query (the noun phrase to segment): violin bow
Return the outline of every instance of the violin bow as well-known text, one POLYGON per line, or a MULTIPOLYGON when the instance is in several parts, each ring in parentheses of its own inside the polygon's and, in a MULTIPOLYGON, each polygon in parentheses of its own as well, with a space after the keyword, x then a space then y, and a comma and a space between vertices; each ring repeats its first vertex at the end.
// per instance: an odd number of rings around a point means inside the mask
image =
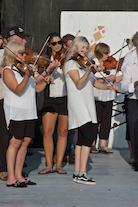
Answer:
POLYGON ((46 45, 50 37, 49 35, 42 47, 33 65, 35 66, 40 56, 46 45))
POLYGON ((74 38, 74 39, 71 43, 69 47, 67 49, 62 57, 59 62, 63 61, 62 60, 65 56, 71 47, 73 42, 78 35, 80 31, 81 30, 79 30, 74 38))
MULTIPOLYGON (((35 73, 36 71, 43 79, 44 80, 47 82, 47 79, 40 74, 38 73, 36 68, 33 69, 35 69, 35 73)), ((18 57, 22 62, 30 68, 31 66, 24 61, 20 58, 18 57)), ((11 53, 15 55, 16 58, 18 56, 11 50, 6 46, 4 47, 7 48, 11 53)), ((23 69, 21 69, 22 71, 26 73, 27 72, 23 69)), ((34 78, 35 80, 35 77, 34 78)))
POLYGON ((119 57, 116 67, 115 76, 117 72, 117 70, 121 56, 123 47, 124 47, 125 40, 124 38, 122 46, 119 57))
POLYGON ((32 38, 31 46, 31 50, 33 47, 34 39, 34 35, 32 38))

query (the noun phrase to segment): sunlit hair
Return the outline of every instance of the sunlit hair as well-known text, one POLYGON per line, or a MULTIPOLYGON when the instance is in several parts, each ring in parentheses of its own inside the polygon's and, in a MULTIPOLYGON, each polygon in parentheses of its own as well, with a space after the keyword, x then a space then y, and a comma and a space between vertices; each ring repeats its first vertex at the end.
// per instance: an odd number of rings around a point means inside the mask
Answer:
POLYGON ((130 42, 130 49, 134 48, 132 47, 137 47, 138 43, 138 33, 137 31, 131 39, 130 42))
POLYGON ((15 41, 12 41, 8 43, 4 50, 4 57, 2 65, 3 67, 8 66, 12 66, 14 64, 16 55, 17 55, 21 52, 24 52, 25 48, 25 46, 19 42, 15 41))
POLYGON ((94 52, 97 59, 101 59, 103 56, 103 54, 111 52, 110 51, 110 49, 108 45, 104 43, 98 43, 95 47, 94 52))
POLYGON ((90 59, 91 54, 91 50, 90 45, 87 39, 85 37, 81 36, 77 37, 73 40, 73 41, 70 49, 67 55, 65 63, 63 67, 63 80, 65 80, 64 74, 64 70, 66 65, 66 62, 73 57, 74 54, 80 51, 83 47, 85 42, 87 42, 88 44, 88 51, 87 55, 90 59))
POLYGON ((90 55, 91 51, 90 45, 88 41, 85 37, 79 36, 80 37, 76 37, 73 41, 70 49, 68 53, 66 58, 66 62, 77 52, 78 52, 83 48, 84 42, 87 42, 88 44, 88 54, 87 55, 90 59, 90 55))

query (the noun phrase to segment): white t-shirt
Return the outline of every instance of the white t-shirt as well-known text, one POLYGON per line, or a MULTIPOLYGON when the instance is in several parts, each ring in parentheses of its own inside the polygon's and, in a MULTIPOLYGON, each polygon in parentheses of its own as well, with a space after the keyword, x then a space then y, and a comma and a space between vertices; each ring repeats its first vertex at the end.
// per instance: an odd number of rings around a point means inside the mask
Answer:
POLYGON ((137 85, 134 89, 134 82, 138 81, 138 61, 136 56, 135 59, 134 59, 124 67, 123 72, 122 86, 122 90, 126 92, 128 92, 128 98, 133 99, 137 99, 138 101, 138 87, 137 85))
MULTIPOLYGON (((50 91, 49 95, 50 94, 49 96, 54 98, 66 96, 67 95, 66 86, 65 82, 63 81, 62 74, 62 69, 59 67, 58 67, 53 71, 52 75, 54 78, 54 84, 50 84, 50 91)), ((53 61, 53 57, 51 57, 51 61, 53 61)))
MULTIPOLYGON (((98 89, 94 87, 94 94, 95 100, 104 102, 111 101, 115 99, 115 95, 116 95, 114 91, 110 90, 104 90, 98 89)), ((101 71, 100 73, 98 72, 95 73, 95 77, 98 79, 100 78, 107 77, 111 75, 115 75, 116 72, 116 71, 117 70, 113 69, 108 71, 110 71, 110 73, 111 74, 107 75, 103 72, 101 71)), ((99 64, 99 63, 97 59, 95 57, 94 61, 95 61, 98 66, 99 64)), ((105 82, 104 80, 103 84, 107 85, 111 85, 109 83, 108 84, 106 80, 105 82)), ((122 75, 121 71, 120 73, 119 71, 116 75, 117 76, 122 75)), ((110 82, 112 85, 113 81, 111 78, 110 80, 107 81, 109 82, 110 82)))
POLYGON ((128 53, 127 53, 125 57, 122 65, 121 70, 123 72, 127 64, 134 61, 137 56, 136 51, 137 50, 134 50, 132 51, 128 53))
MULTIPOLYGON (((9 126, 10 120, 19 121, 26 120, 30 120, 37 119, 36 101, 35 96, 36 92, 35 91, 35 82, 33 78, 34 77, 30 77, 26 88, 22 94, 21 96, 17 95, 10 90, 6 85, 4 82, 4 86, 5 92, 4 103, 4 107, 5 115, 6 119, 7 127, 9 126)), ((12 71, 14 72, 16 80, 17 80, 18 84, 23 80, 23 77, 17 72, 13 70, 12 71)), ((7 68, 11 69, 11 68, 6 66, 4 69, 7 68)), ((13 67, 13 68, 17 70, 16 67, 13 67)))
POLYGON ((67 88, 67 93, 68 107, 68 111, 69 129, 71 129, 76 128, 81 126, 88 122, 92 121, 93 123, 97 123, 96 111, 95 107, 95 103, 93 95, 93 85, 94 77, 92 73, 89 76, 84 86, 80 89, 78 89, 73 81, 69 75, 70 74, 66 74, 71 70, 76 70, 80 73, 79 74, 81 78, 85 73, 87 69, 88 68, 84 68, 83 70, 80 69, 78 64, 77 62, 73 60, 69 60, 66 64, 65 69, 65 77, 67 88))

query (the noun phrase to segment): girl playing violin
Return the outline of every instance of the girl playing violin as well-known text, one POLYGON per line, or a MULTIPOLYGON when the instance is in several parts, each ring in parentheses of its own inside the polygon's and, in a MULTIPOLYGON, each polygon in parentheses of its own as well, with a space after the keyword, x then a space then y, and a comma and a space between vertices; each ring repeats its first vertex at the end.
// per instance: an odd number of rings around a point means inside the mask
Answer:
POLYGON ((75 59, 71 57, 77 52, 83 57, 86 55, 90 58, 90 45, 88 41, 85 37, 76 37, 72 44, 72 46, 67 56, 66 62, 64 67, 64 71, 65 79, 67 87, 68 101, 69 125, 69 129, 78 128, 78 140, 75 149, 75 166, 73 176, 73 181, 76 181, 77 183, 88 184, 92 185, 96 183, 93 178, 89 178, 86 174, 86 170, 87 162, 91 146, 95 138, 94 130, 93 127, 93 123, 97 123, 96 111, 93 93, 93 86, 100 89, 109 90, 114 90, 118 88, 113 85, 113 87, 105 85, 96 79, 91 71, 93 67, 98 67, 92 64, 88 67, 84 66, 80 66, 77 60, 73 60, 75 59))
MULTIPOLYGON (((25 49, 24 45, 19 42, 15 41, 11 41, 6 45, 4 53, 3 68, 3 79, 5 92, 4 103, 4 108, 7 126, 9 130, 10 135, 10 139, 9 146, 7 150, 7 168, 8 172, 7 187, 27 187, 27 185, 36 185, 36 183, 30 181, 25 179, 22 175, 22 170, 28 146, 32 138, 34 138, 34 133, 35 121, 37 118, 36 105, 35 94, 35 90, 40 90, 39 85, 44 81, 42 77, 38 77, 36 81, 34 79, 31 75, 34 71, 34 69, 30 68, 26 71, 24 71, 24 75, 20 73, 19 68, 15 64, 16 61, 19 61, 20 63, 25 60, 25 49)), ((47 76, 47 81, 53 81, 53 77, 49 78, 47 76)), ((44 71, 43 75, 45 78, 46 74, 44 71)))
MULTIPOLYGON (((112 149, 108 148, 106 143, 108 139, 110 130, 111 123, 112 107, 113 101, 115 97, 115 93, 116 92, 107 90, 103 91, 99 89, 94 88, 94 94, 96 106, 96 111, 97 115, 98 123, 94 128, 95 128, 96 137, 97 137, 98 131, 98 126, 100 123, 100 130, 99 134, 100 144, 99 152, 112 153, 113 153, 112 149)), ((110 70, 110 75, 106 75, 103 73, 104 67, 104 61, 106 61, 107 60, 109 56, 110 50, 109 46, 104 43, 100 43, 96 45, 95 49, 94 53, 95 52, 96 59, 94 59, 97 65, 99 65, 101 69, 101 74, 97 72, 96 74, 95 72, 95 77, 104 83, 104 84, 108 85, 109 84, 105 81, 104 81, 102 76, 100 75, 103 74, 110 83, 112 83, 117 80, 118 77, 116 77, 115 72, 115 70, 110 70)), ((95 141, 92 146, 92 153, 95 147, 95 141)))
MULTIPOLYGON (((53 71, 52 75, 54 78, 54 84, 47 85, 45 89, 44 90, 44 100, 42 112, 43 137, 43 143, 45 152, 46 162, 46 167, 45 169, 40 171, 39 174, 44 174, 56 172, 62 174, 66 174, 66 171, 62 169, 62 162, 66 147, 67 141, 68 127, 67 104, 67 99, 66 88, 65 84, 62 79, 62 70, 59 66, 53 71), (57 144, 57 154, 56 169, 57 170, 53 171, 53 152, 54 148, 53 139, 53 135, 56 123, 57 117, 58 119, 58 126, 57 131, 58 135, 57 144)), ((47 46, 47 54, 51 60, 53 60, 56 53, 60 51, 62 48, 62 41, 60 37, 57 33, 51 33, 47 36, 50 36, 47 46)))

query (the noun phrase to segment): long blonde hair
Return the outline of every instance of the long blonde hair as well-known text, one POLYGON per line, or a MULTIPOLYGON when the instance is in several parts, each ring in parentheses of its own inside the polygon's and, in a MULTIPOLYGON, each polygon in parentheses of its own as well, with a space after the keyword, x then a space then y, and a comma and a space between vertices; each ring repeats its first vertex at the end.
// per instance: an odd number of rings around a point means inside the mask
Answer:
POLYGON ((10 41, 4 49, 4 57, 2 65, 2 67, 8 66, 12 66, 14 64, 16 55, 20 54, 19 53, 24 51, 25 50, 25 46, 19 42, 15 41, 10 41))
POLYGON ((90 45, 88 41, 85 37, 81 36, 77 36, 79 37, 76 37, 73 41, 71 45, 71 47, 67 55, 65 63, 63 67, 63 79, 65 82, 65 77, 64 72, 66 65, 67 61, 72 58, 73 55, 78 52, 83 48, 84 42, 87 42, 88 44, 88 53, 87 55, 90 59, 91 51, 90 45))

